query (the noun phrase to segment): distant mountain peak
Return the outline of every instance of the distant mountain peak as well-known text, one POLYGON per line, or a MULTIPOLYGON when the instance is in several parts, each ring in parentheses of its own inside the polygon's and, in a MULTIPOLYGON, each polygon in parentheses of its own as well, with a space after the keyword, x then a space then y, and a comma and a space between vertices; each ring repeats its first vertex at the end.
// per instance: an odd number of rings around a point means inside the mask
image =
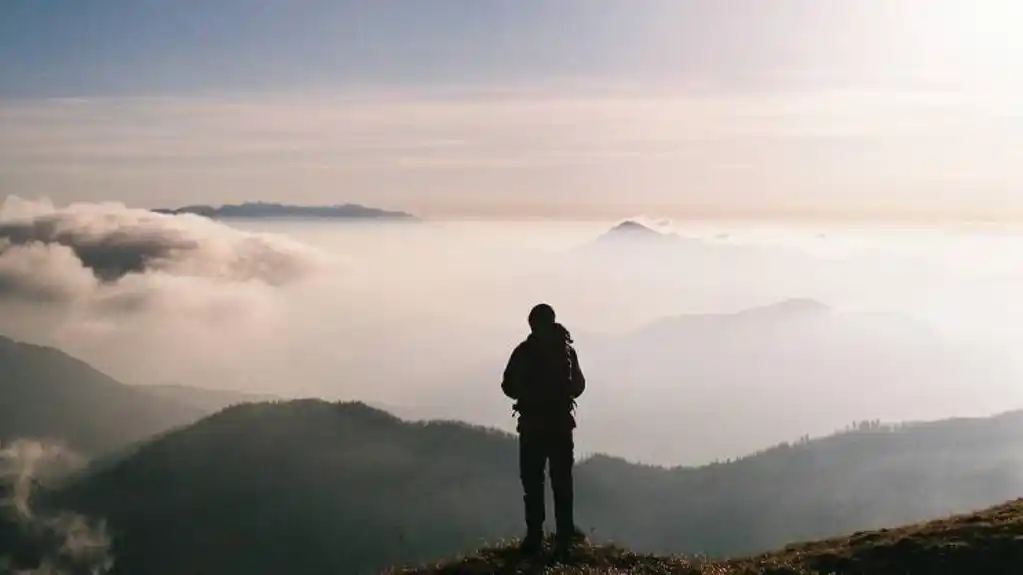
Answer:
POLYGON ((656 231, 634 220, 626 220, 613 227, 612 231, 618 230, 619 231, 641 231, 654 232, 656 231))
POLYGON ((739 313, 754 313, 763 314, 765 313, 783 315, 795 315, 818 314, 830 312, 831 308, 825 304, 817 300, 809 298, 792 298, 772 304, 757 308, 750 309, 739 313))
POLYGON ((670 235, 658 231, 634 220, 625 220, 609 230, 606 234, 623 234, 644 235, 652 237, 657 236, 665 236, 670 235))
POLYGON ((676 241, 680 237, 673 233, 662 232, 634 220, 626 220, 619 223, 598 237, 594 243, 598 245, 603 244, 612 245, 618 242, 640 242, 652 244, 663 244, 676 241))

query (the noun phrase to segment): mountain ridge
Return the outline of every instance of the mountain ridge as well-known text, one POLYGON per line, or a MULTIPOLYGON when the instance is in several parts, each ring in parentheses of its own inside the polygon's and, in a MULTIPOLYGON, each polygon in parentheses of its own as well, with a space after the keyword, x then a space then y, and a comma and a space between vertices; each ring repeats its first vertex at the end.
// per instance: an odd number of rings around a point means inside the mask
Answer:
POLYGON ((83 360, 56 347, 20 341, 0 335, 0 410, 0 443, 29 439, 59 443, 89 457, 109 457, 136 442, 148 440, 172 429, 193 423, 228 406, 249 402, 271 400, 273 396, 177 385, 130 385, 117 380, 83 360))
MULTIPOLYGON (((141 445, 132 455, 84 476, 53 495, 52 504, 91 517, 103 517, 116 535, 115 554, 132 575, 172 575, 186 570, 222 573, 337 572, 374 573, 394 565, 421 564, 478 548, 481 541, 505 541, 522 533, 515 435, 452 421, 409 422, 359 402, 329 402, 311 399, 237 405, 141 445), (192 525, 174 538, 157 537, 168 525, 192 525)), ((873 423, 823 438, 779 445, 737 460, 696 467, 667 468, 632 464, 611 456, 581 457, 576 469, 577 519, 597 543, 616 541, 640 553, 698 553, 719 557, 765 552, 792 542, 916 521, 979 508, 1012 498, 1019 490, 1014 469, 1023 464, 1023 411, 1001 416, 928 425, 890 426, 873 423)))
MULTIPOLYGON (((313 572, 375 573, 390 566, 421 564, 478 548, 480 540, 497 541, 517 536, 522 528, 515 438, 513 434, 455 421, 408 421, 359 401, 280 400, 229 406, 194 422, 156 430, 125 449, 123 432, 109 452, 39 500, 41 505, 104 520, 112 529, 117 559, 131 575, 177 575, 182 572, 246 573, 313 572), (170 539, 164 536, 168 525, 189 525, 170 539)), ((865 421, 848 431, 774 446, 737 459, 700 466, 662 467, 636 464, 608 455, 582 456, 577 466, 577 518, 597 543, 597 560, 616 565, 662 565, 654 554, 699 553, 718 558, 765 552, 786 544, 927 519, 984 507, 1017 496, 1020 487, 1017 470, 1023 467, 1023 411, 1011 411, 1000 415, 893 425, 865 421), (608 541, 628 545, 634 551, 604 551, 608 541)), ((77 391, 96 388, 147 393, 144 387, 125 386, 59 350, 0 338, 0 391, 12 398, 12 390, 77 391), (51 385, 18 387, 23 375, 46 375, 51 385)), ((83 402, 72 392, 55 403, 83 408, 80 420, 101 426, 129 415, 154 418, 128 401, 126 411, 97 411, 94 399, 83 402)), ((22 402, 0 403, 0 428, 17 420, 22 402)), ((75 422, 74 413, 57 417, 36 411, 34 422, 75 422)), ((781 308, 816 313, 819 306, 803 302, 781 308)), ((76 439, 79 427, 69 427, 65 436, 76 439)))
POLYGON ((58 441, 86 455, 97 455, 114 451, 181 425, 193 423, 207 413, 189 405, 148 393, 142 388, 123 384, 81 360, 54 347, 26 343, 0 336, 0 393, 5 399, 0 405, 0 442, 31 438, 46 441, 58 441))
POLYGON ((245 202, 240 204, 226 204, 218 206, 206 205, 193 205, 176 208, 160 208, 152 210, 157 213, 173 215, 188 214, 198 215, 214 219, 263 219, 286 218, 329 219, 370 219, 417 220, 416 216, 406 212, 373 208, 351 203, 328 205, 296 205, 261 202, 245 202))
POLYGON ((636 554, 616 546, 583 546, 560 560, 551 557, 525 558, 512 546, 497 546, 484 549, 468 557, 436 565, 416 568, 392 568, 387 575, 500 575, 542 571, 548 575, 594 575, 612 573, 623 575, 780 575, 840 574, 845 575, 918 575, 940 573, 1015 574, 1023 560, 1023 499, 1017 499, 976 512, 892 528, 855 532, 848 536, 790 545, 776 551, 757 556, 717 561, 679 556, 663 556, 636 554))
MULTIPOLYGON (((845 309, 809 297, 786 300, 764 306, 714 312, 662 316, 625 331, 589 334, 573 329, 581 363, 591 385, 580 404, 579 444, 591 450, 624 454, 631 458, 664 464, 706 462, 716 458, 737 457, 771 444, 810 434, 817 436, 833 431, 837 425, 859 420, 941 419, 949 413, 946 401, 959 400, 959 413, 970 416, 1006 410, 995 393, 961 401, 963 386, 1006 387, 1015 374, 1001 358, 978 353, 953 341, 927 323, 907 315, 845 309), (686 435, 713 428, 718 432, 701 436, 701 441, 680 441, 662 430, 668 421, 677 432, 686 435), (883 393, 860 393, 863 382, 883 384, 883 393), (799 417, 777 417, 778 410, 798 410, 799 417), (922 382, 931 382, 922 396, 922 382)), ((495 352, 493 358, 432 384, 429 392, 411 398, 447 417, 478 422, 509 422, 507 402, 496 388, 478 384, 495 375, 507 356, 495 352)))

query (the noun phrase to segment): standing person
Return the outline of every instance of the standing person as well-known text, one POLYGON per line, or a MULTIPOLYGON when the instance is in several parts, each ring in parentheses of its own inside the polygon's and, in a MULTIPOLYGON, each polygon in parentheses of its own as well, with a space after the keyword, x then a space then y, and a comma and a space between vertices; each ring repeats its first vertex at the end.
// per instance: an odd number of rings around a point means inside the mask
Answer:
POLYGON ((518 413, 519 455, 520 476, 523 487, 527 533, 522 543, 522 552, 533 553, 541 550, 544 538, 545 504, 545 468, 549 461, 556 523, 556 544, 562 551, 585 538, 574 522, 572 470, 574 463, 575 400, 585 391, 585 381, 570 332, 557 321, 553 307, 542 303, 532 308, 527 319, 532 333, 514 349, 504 372, 502 387, 504 394, 515 401, 514 410, 518 413))

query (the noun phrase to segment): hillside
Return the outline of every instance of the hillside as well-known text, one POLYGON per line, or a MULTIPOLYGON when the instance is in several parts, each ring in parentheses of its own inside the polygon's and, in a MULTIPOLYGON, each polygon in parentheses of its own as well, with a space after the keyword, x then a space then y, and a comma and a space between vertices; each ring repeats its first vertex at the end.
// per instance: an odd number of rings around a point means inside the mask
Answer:
POLYGON ((361 405, 305 401, 241 405, 227 409, 192 426, 154 440, 126 460, 104 469, 56 496, 51 504, 107 519, 116 534, 115 554, 123 571, 135 575, 193 573, 373 573, 393 562, 438 557, 471 547, 478 536, 496 536, 515 532, 518 524, 514 445, 505 435, 455 424, 406 424, 386 413, 361 405), (172 537, 163 536, 172 525, 187 526, 172 537))
MULTIPOLYGON (((522 535, 516 440, 507 434, 457 423, 409 423, 364 405, 304 400, 235 406, 142 445, 132 456, 99 468, 48 499, 45 503, 107 520, 115 536, 115 553, 122 568, 133 575, 169 575, 183 572, 240 573, 322 572, 371 573, 395 564, 416 564, 479 548, 483 543, 522 535), (173 525, 175 537, 165 536, 173 525)), ((696 468, 664 468, 638 465, 604 455, 581 460, 576 473, 578 520, 596 542, 615 541, 639 553, 696 553, 719 557, 763 552, 793 542, 912 522, 980 508, 1018 496, 1021 489, 1018 470, 1023 463, 1023 412, 988 419, 954 420, 892 428, 871 424, 826 438, 779 446, 735 461, 696 468)))
POLYGON ((125 385, 57 349, 22 343, 0 336, 0 444, 21 438, 56 440, 86 455, 103 454, 176 427, 195 422, 208 412, 186 404, 152 394, 143 389, 125 385))
POLYGON ((1018 573, 1023 560, 1023 500, 1018 500, 977 512, 898 528, 856 533, 851 536, 789 546, 779 551, 753 557, 721 561, 712 561, 668 556, 638 555, 614 546, 583 547, 559 562, 548 556, 532 559, 522 558, 513 547, 487 549, 461 560, 420 568, 392 570, 391 575, 493 575, 540 572, 550 575, 628 574, 659 575, 724 575, 728 574, 773 575, 833 574, 852 575, 928 575, 940 573, 965 573, 987 575, 1018 573))
POLYGON ((258 202, 247 202, 240 204, 232 204, 220 206, 196 205, 172 209, 156 209, 155 212, 174 215, 181 214, 193 214, 215 219, 245 218, 250 219, 285 218, 355 219, 415 219, 413 215, 398 211, 391 211, 352 204, 321 206, 305 206, 258 202))

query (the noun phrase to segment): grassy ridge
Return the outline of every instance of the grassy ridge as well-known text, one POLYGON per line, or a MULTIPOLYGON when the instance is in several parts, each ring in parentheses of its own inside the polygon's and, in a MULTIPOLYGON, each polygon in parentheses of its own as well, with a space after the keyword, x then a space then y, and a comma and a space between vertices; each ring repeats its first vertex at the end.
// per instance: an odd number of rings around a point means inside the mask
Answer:
POLYGON ((973 574, 1000 574, 1023 573, 1023 500, 1018 500, 975 513, 892 529, 855 533, 851 536, 789 546, 776 552, 754 557, 722 561, 635 554, 614 546, 583 546, 566 559, 557 560, 550 552, 531 560, 518 555, 513 543, 482 550, 477 554, 447 563, 410 569, 394 569, 389 575, 465 575, 541 573, 549 575, 585 575, 608 574, 651 575, 724 575, 729 574, 774 575, 838 574, 847 575, 909 575, 954 573, 973 574))

